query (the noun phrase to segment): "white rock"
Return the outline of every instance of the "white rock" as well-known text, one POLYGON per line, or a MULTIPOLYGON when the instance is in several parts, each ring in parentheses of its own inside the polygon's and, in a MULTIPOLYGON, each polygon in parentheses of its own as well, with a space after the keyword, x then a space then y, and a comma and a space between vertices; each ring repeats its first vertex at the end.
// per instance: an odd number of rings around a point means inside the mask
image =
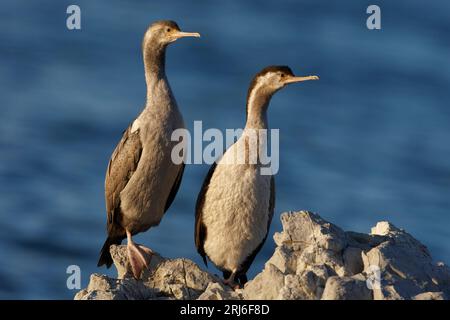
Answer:
POLYGON ((273 265, 269 263, 266 263, 264 270, 259 274, 251 281, 245 285, 243 294, 245 299, 258 300, 268 300, 277 299, 278 296, 281 289, 284 285, 284 276, 282 272, 273 265))
POLYGON ((285 245, 295 250, 301 250, 306 247, 312 245, 337 252, 341 251, 346 245, 346 240, 345 233, 338 227, 324 220, 316 214, 305 211, 298 212, 282 213, 281 218, 283 228, 283 232, 276 236, 277 246, 285 245))
POLYGON ((284 279, 285 281, 284 285, 279 292, 277 299, 282 300, 312 300, 317 298, 312 292, 305 284, 305 279, 300 276, 296 275, 288 274, 290 275, 286 275, 284 279))
POLYGON ((290 249, 285 246, 281 246, 276 248, 273 256, 266 262, 273 265, 284 274, 295 273, 297 266, 297 253, 290 249))
POLYGON ((199 296, 198 300, 239 300, 243 299, 242 293, 241 289, 234 290, 219 283, 215 282, 211 282, 203 293, 199 296))
POLYGON ((341 277, 333 276, 328 278, 322 297, 322 300, 372 300, 373 296, 371 290, 367 286, 364 276, 346 277, 341 277))
POLYGON ((372 233, 387 236, 387 240, 365 253, 363 259, 365 271, 378 268, 380 276, 380 289, 374 291, 374 299, 381 299, 394 300, 401 299, 411 299, 421 293, 428 292, 436 292, 441 291, 437 279, 441 277, 436 271, 437 266, 433 264, 431 257, 427 249, 419 242, 406 232, 397 228, 388 222, 377 223, 376 227, 372 228, 372 233))
POLYGON ((89 285, 86 289, 79 292, 74 298, 78 300, 105 299, 115 300, 120 299, 128 300, 139 299, 196 299, 203 293, 210 283, 218 282, 217 278, 202 270, 193 261, 186 259, 166 259, 162 257, 157 253, 154 253, 149 264, 149 269, 144 272, 141 280, 135 280, 131 275, 126 246, 116 246, 112 245, 110 249, 118 274, 118 279, 112 279, 102 275, 94 274, 91 276, 89 285))
POLYGON ((364 266, 362 258, 362 249, 354 247, 348 247, 344 250, 343 254, 343 258, 345 273, 346 276, 349 276, 354 275, 360 273, 364 270, 364 266))
POLYGON ((386 221, 380 221, 382 222, 378 222, 375 227, 371 228, 371 234, 374 235, 379 235, 383 236, 387 235, 393 230, 398 230, 392 224, 386 221))
POLYGON ((424 292, 413 297, 412 299, 415 300, 446 300, 446 297, 444 293, 442 292, 424 292))
POLYGON ((344 232, 338 227, 326 221, 316 214, 305 211, 285 213, 281 215, 283 231, 275 233, 274 239, 277 246, 273 255, 266 263, 264 270, 246 284, 244 288, 235 290, 223 285, 217 277, 210 274, 188 259, 166 259, 155 252, 149 264, 149 269, 144 272, 141 280, 135 280, 131 275, 125 246, 111 246, 110 250, 118 273, 117 279, 97 274, 92 274, 88 287, 77 293, 75 299, 81 300, 114 299, 198 299, 206 300, 235 299, 413 299, 447 299, 450 295, 450 269, 443 263, 434 264, 427 248, 407 233, 388 222, 380 222, 367 234, 348 231, 344 232))

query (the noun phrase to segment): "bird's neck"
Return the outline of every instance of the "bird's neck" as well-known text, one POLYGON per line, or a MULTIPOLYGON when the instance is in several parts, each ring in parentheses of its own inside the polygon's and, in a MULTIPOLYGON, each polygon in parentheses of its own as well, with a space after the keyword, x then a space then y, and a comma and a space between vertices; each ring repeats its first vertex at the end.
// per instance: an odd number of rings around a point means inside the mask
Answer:
POLYGON ((261 152, 267 148, 267 139, 265 139, 267 132, 268 125, 267 116, 267 111, 271 96, 268 92, 267 94, 261 89, 251 89, 247 101, 247 118, 245 127, 241 138, 245 147, 245 155, 246 163, 260 163, 260 158, 261 152))
POLYGON ((260 90, 254 90, 250 92, 247 101, 247 117, 246 124, 245 128, 252 129, 268 129, 267 111, 270 101, 272 95, 270 93, 264 92, 260 90))
POLYGON ((151 97, 160 96, 154 93, 161 91, 166 92, 170 95, 170 89, 168 85, 166 76, 165 71, 165 48, 159 48, 155 49, 151 48, 151 49, 144 50, 143 56, 144 62, 145 72, 145 76, 147 88, 147 106, 151 105, 153 101, 151 97))

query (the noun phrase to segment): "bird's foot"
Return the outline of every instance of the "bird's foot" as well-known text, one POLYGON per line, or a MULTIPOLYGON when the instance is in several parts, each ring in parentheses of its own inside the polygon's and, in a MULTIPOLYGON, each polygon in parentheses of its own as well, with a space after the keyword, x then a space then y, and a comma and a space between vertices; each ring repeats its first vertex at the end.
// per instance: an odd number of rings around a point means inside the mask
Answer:
POLYGON ((139 279, 144 268, 148 268, 148 266, 151 260, 153 253, 150 249, 146 247, 141 245, 137 245, 133 242, 129 241, 127 245, 128 256, 132 271, 133 275, 135 279, 139 279))
POLYGON ((226 285, 232 288, 233 290, 240 289, 240 287, 239 283, 237 283, 231 276, 229 279, 225 279, 224 278, 223 283, 226 285))

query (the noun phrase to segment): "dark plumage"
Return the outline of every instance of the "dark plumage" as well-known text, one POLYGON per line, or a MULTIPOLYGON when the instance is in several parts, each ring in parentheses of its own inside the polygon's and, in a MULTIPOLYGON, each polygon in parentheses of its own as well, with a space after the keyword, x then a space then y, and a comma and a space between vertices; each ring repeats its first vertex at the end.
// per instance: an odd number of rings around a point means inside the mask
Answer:
POLYGON ((121 225, 122 214, 120 206, 120 193, 125 187, 136 169, 140 159, 142 151, 142 144, 139 135, 139 130, 131 134, 131 124, 125 131, 119 143, 113 153, 108 164, 105 181, 105 194, 107 217, 107 232, 108 236, 102 249, 100 255, 98 266, 106 264, 109 269, 113 262, 109 250, 110 245, 115 244, 120 244, 126 237, 125 229, 121 225))

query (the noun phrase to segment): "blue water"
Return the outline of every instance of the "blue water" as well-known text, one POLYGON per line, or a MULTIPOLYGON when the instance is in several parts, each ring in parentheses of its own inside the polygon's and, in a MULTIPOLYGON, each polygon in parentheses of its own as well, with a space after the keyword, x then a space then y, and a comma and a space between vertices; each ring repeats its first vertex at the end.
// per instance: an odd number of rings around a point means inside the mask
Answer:
MULTIPOLYGON (((294 85, 276 94, 268 111, 271 128, 280 128, 280 170, 276 178, 277 185, 276 214, 267 243, 251 269, 251 277, 260 271, 273 249, 272 233, 280 229, 279 213, 288 210, 309 209, 347 229, 366 232, 379 220, 387 219, 407 230, 428 246, 435 259, 450 262, 449 230, 450 218, 450 30, 450 1, 375 1, 382 8, 382 31, 369 31, 365 25, 368 1, 259 1, 254 3, 235 0, 218 2, 208 1, 185 2, 153 1, 45 1, 3 0, 0 13, 0 298, 72 298, 75 292, 66 288, 66 266, 74 264, 81 266, 83 287, 92 272, 106 272, 96 267, 98 252, 105 237, 105 215, 103 195, 104 174, 109 157, 123 130, 139 112, 144 102, 145 88, 140 51, 141 38, 148 24, 157 19, 169 18, 177 21, 184 30, 201 32, 203 38, 181 40, 168 49, 167 73, 188 127, 192 128, 194 120, 203 120, 203 128, 238 128, 244 125, 246 91, 252 76, 268 64, 287 64, 299 75, 318 74, 321 81, 294 85), (67 6, 73 3, 80 5, 82 13, 82 31, 67 31, 65 24, 67 6)), ((196 196, 207 170, 208 165, 188 165, 176 200, 159 227, 137 237, 139 241, 170 257, 188 257, 200 263, 193 241, 194 207, 196 196)))

